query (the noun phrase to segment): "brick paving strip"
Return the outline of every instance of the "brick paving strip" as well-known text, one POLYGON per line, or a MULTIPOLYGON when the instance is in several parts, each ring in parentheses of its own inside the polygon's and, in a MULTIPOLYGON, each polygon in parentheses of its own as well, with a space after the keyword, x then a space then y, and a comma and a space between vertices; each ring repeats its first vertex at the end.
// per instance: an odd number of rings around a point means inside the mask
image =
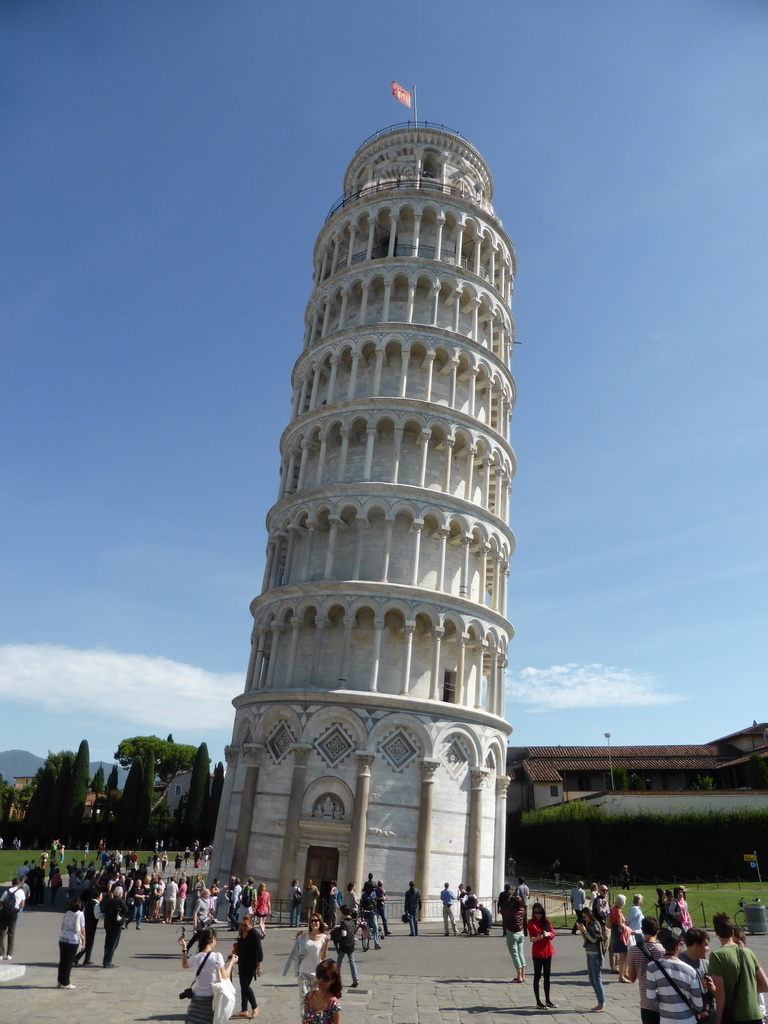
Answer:
MULTIPOLYGON (((586 963, 580 938, 561 928, 555 942, 557 955, 553 964, 551 997, 559 1009, 546 1012, 536 1010, 531 983, 510 985, 514 969, 498 926, 490 937, 444 937, 441 923, 425 922, 414 939, 398 921, 380 951, 356 952, 361 982, 357 990, 344 987, 342 1024, 497 1024, 501 1022, 555 1019, 563 1024, 593 1020, 611 1024, 636 1024, 640 1021, 637 985, 620 985, 613 974, 604 973, 607 1013, 597 1016, 586 1013, 596 1002, 586 977, 586 963)), ((118 969, 105 971, 100 967, 77 967, 71 975, 76 991, 57 990, 58 936, 65 902, 62 897, 55 913, 48 907, 25 910, 17 926, 14 964, 0 963, 0 968, 25 966, 25 973, 0 984, 0 1023, 23 1024, 40 1019, 49 1024, 130 1024, 183 1021, 187 1005, 177 994, 191 982, 191 972, 181 970, 177 926, 144 924, 139 932, 132 924, 123 934, 115 959, 118 969)), ((281 973, 295 933, 287 927, 267 927, 263 978, 253 987, 260 1007, 259 1024, 299 1024, 298 992, 292 978, 281 973)), ((749 942, 759 959, 768 962, 768 937, 752 937, 749 942)), ((218 929, 218 950, 227 956, 233 936, 223 923, 218 929)), ((99 926, 93 956, 100 965, 103 952, 103 930, 99 926)), ((347 965, 342 969, 345 986, 350 980, 347 965)), ((527 945, 528 976, 533 972, 527 945)))

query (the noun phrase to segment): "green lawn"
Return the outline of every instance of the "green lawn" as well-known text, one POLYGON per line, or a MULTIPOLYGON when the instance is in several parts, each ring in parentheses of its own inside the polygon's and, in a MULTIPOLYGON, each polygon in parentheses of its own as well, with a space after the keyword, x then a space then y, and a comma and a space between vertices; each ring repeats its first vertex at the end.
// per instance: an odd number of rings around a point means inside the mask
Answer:
MULTIPOLYGON (((713 913, 725 912, 734 918, 739 908, 739 899, 750 902, 757 896, 764 905, 768 905, 768 882, 761 887, 757 884, 751 887, 742 882, 740 889, 736 883, 691 883, 686 885, 688 906, 694 925, 711 929, 713 913)), ((658 912, 656 907, 657 897, 655 886, 639 886, 623 893, 627 896, 627 906, 631 905, 634 894, 638 892, 644 896, 643 909, 648 916, 657 916, 658 912)), ((564 925, 572 926, 574 917, 570 910, 570 898, 567 899, 569 911, 565 918, 562 913, 552 914, 552 923, 557 926, 564 925)), ((735 920, 743 926, 743 918, 740 914, 735 920)), ((612 895, 616 895, 619 890, 613 890, 612 895)), ((663 888, 671 888, 671 883, 663 888)))

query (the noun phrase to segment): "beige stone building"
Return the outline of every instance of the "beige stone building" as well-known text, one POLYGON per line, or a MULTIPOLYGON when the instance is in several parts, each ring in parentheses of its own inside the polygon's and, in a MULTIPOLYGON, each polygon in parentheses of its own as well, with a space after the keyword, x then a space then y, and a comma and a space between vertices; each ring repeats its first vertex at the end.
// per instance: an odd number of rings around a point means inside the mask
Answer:
POLYGON ((474 146, 442 125, 394 125, 367 140, 354 155, 344 177, 344 193, 319 232, 313 255, 313 287, 306 310, 303 346, 292 373, 292 413, 280 440, 282 463, 277 501, 267 516, 267 559, 261 594, 253 602, 252 652, 243 693, 234 699, 236 715, 214 848, 214 874, 252 874, 267 883, 274 897, 284 897, 293 878, 361 883, 370 870, 396 894, 413 878, 424 896, 436 894, 445 880, 468 882, 483 895, 503 887, 506 777, 505 667, 512 628, 507 618, 506 587, 514 539, 507 522, 515 458, 507 438, 516 389, 509 369, 514 329, 510 306, 515 268, 514 250, 494 210, 491 173, 474 146))

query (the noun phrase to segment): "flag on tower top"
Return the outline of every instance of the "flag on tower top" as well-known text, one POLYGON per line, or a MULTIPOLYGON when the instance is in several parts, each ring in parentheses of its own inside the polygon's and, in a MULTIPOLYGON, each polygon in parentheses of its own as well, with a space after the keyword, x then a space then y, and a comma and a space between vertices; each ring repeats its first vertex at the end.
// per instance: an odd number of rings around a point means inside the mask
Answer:
POLYGON ((411 93, 403 88, 394 81, 391 82, 392 89, 392 95, 403 104, 410 108, 411 106, 411 93))

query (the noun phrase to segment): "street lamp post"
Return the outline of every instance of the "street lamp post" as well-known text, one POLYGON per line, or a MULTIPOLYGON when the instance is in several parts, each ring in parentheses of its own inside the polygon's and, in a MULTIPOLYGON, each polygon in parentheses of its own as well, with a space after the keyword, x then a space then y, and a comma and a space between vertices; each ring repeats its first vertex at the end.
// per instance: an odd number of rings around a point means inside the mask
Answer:
POLYGON ((609 766, 611 785, 611 791, 615 790, 614 778, 612 764, 611 748, 610 743, 611 735, 609 731, 603 734, 608 742, 608 752, 609 766))

